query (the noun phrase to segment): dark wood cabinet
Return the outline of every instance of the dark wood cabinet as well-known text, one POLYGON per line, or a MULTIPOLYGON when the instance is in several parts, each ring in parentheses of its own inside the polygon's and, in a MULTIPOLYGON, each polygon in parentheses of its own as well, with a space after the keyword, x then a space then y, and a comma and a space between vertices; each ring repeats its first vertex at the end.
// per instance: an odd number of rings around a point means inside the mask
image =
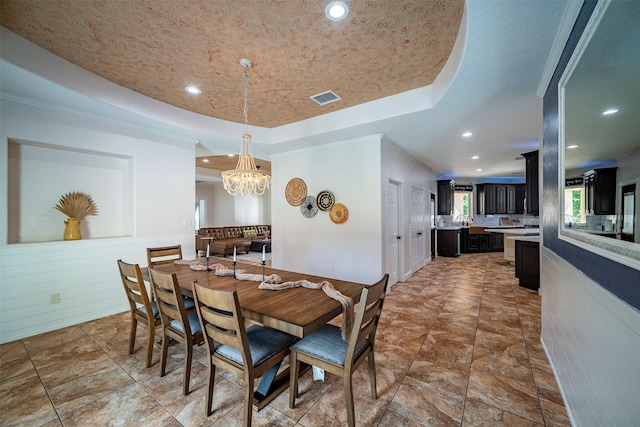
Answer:
POLYGON ((519 285, 533 290, 538 290, 540 285, 540 269, 539 246, 539 242, 516 240, 515 243, 515 275, 519 280, 519 285))
POLYGON ((586 212, 597 215, 611 215, 615 214, 616 192, 616 168, 604 168, 591 170, 583 174, 584 179, 586 212))
POLYGON ((531 215, 539 216, 539 176, 538 167, 539 163, 538 154, 538 150, 531 152, 521 154, 525 159, 525 213, 531 215))
POLYGON ((461 229, 455 230, 443 230, 439 229, 437 232, 437 248, 438 256, 455 257, 460 255, 461 233, 461 229))
POLYGON ((454 201, 454 195, 455 181, 451 180, 439 180, 437 183, 438 188, 437 195, 437 215, 451 215, 453 211, 454 201))
POLYGON ((483 214, 520 214, 524 213, 525 195, 524 185, 518 185, 483 184, 482 193, 483 210, 480 209, 480 190, 478 200, 478 213, 483 214))
POLYGON ((485 214, 493 214, 497 213, 497 187, 494 185, 485 185, 485 214))
POLYGON ((504 251, 504 234, 502 233, 492 233, 489 235, 490 241, 491 252, 492 251, 498 251, 496 252, 504 251))
POLYGON ((502 251, 504 250, 503 239, 503 235, 500 233, 491 233, 491 234, 484 232, 478 233, 477 231, 469 232, 478 227, 472 227, 469 229, 463 229, 462 235, 462 252, 465 253, 502 251))
POLYGON ((476 187, 476 214, 483 215, 485 214, 485 185, 483 184, 477 184, 476 187))

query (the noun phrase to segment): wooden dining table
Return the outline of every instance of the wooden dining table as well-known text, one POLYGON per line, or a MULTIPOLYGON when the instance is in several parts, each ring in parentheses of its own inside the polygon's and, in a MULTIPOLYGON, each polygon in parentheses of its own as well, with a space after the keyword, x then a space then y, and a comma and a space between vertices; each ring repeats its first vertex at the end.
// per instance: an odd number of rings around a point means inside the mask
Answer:
MULTIPOLYGON (((216 276, 213 263, 209 265, 212 271, 195 270, 184 264, 168 264, 152 267, 159 271, 175 274, 183 295, 192 297, 194 280, 200 285, 214 289, 236 290, 242 313, 248 323, 255 323, 285 332, 301 338, 319 328, 342 313, 342 306, 338 301, 330 298, 320 289, 312 289, 300 287, 278 290, 268 290, 258 289, 260 281, 239 280, 231 276, 216 276)), ((358 302, 364 285, 358 283, 326 278, 302 273, 246 264, 238 262, 235 267, 237 272, 243 271, 248 273, 268 276, 275 273, 285 282, 298 281, 304 279, 314 283, 329 282, 341 293, 353 299, 354 303, 358 302)), ((288 386, 288 369, 278 374, 279 364, 263 376, 254 396, 254 406, 259 410, 274 398, 288 386)), ((230 261, 215 261, 231 269, 234 264, 230 261)), ((144 275, 148 277, 147 270, 143 269, 144 275)))

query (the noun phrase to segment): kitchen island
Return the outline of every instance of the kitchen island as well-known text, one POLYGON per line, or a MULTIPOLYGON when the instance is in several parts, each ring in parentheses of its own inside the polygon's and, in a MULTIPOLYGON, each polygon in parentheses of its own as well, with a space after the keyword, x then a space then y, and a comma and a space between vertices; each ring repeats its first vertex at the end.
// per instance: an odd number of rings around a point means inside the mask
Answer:
POLYGON ((504 234, 504 259, 511 262, 511 263, 515 263, 515 240, 508 238, 511 236, 534 236, 539 235, 539 228, 516 228, 498 227, 496 228, 485 228, 485 231, 491 233, 500 233, 504 234))

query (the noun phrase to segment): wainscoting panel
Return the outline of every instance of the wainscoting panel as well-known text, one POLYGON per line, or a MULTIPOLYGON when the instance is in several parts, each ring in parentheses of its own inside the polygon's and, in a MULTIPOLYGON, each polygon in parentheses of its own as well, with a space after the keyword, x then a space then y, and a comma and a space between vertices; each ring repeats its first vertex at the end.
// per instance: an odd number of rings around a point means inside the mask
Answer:
POLYGON ((566 407, 573 425, 578 426, 610 425, 623 426, 640 426, 640 334, 640 311, 620 299, 597 284, 565 260, 543 246, 541 267, 542 321, 542 340, 562 392, 566 407))

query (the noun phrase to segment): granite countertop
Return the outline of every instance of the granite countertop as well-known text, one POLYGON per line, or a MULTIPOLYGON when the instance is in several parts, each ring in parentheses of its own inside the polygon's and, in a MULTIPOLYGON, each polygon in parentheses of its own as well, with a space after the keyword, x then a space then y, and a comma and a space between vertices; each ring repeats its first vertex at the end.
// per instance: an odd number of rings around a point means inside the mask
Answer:
POLYGON ((525 241, 536 242, 540 242, 540 236, 538 235, 525 235, 519 236, 515 235, 517 236, 507 236, 507 239, 512 240, 525 241))
POLYGON ((539 228, 485 228, 485 231, 489 232, 498 233, 512 234, 519 235, 539 235, 539 228))

